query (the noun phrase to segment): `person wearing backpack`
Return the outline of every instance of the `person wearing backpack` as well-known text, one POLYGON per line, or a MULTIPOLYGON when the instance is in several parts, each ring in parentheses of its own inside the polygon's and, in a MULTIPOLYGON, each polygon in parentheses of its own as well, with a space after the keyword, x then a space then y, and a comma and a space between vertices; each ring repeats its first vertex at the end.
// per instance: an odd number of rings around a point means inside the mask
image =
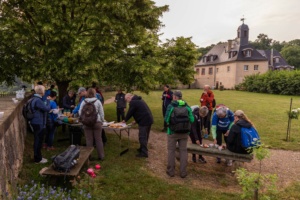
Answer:
MULTIPOLYGON (((226 136, 229 134, 229 131, 234 121, 234 116, 233 112, 226 107, 225 106, 221 106, 217 108, 213 115, 212 120, 212 128, 211 126, 213 141, 214 139, 214 144, 216 144, 220 146, 222 145, 222 135, 224 135, 224 139, 226 144, 227 138, 226 136)), ((217 163, 221 163, 221 159, 219 158, 217 158, 217 163)))
POLYGON ((207 128, 205 131, 204 138, 208 138, 210 133, 212 111, 214 107, 213 102, 215 105, 214 97, 214 93, 210 90, 210 86, 209 85, 205 85, 203 89, 203 92, 200 98, 200 103, 201 107, 204 106, 205 106, 209 109, 209 113, 207 115, 204 119, 205 128, 206 126, 207 128))
POLYGON ((102 124, 105 120, 104 119, 104 113, 102 103, 96 97, 96 90, 93 88, 89 88, 87 92, 87 96, 86 97, 82 102, 80 106, 79 112, 80 120, 84 126, 83 127, 86 140, 86 146, 91 147, 93 147, 93 142, 95 139, 96 149, 98 154, 98 158, 99 160, 103 160, 105 155, 104 150, 102 138, 102 124))
POLYGON ((130 93, 125 94, 125 98, 129 105, 129 108, 125 118, 125 120, 121 121, 124 123, 128 121, 132 116, 135 120, 136 121, 132 123, 137 123, 139 128, 139 139, 140 147, 138 150, 139 153, 135 156, 141 158, 147 158, 148 156, 148 148, 147 146, 150 132, 152 124, 153 124, 153 118, 152 113, 145 101, 140 96, 134 95, 130 93))
POLYGON ((41 151, 43 142, 45 127, 46 129, 47 115, 50 110, 51 111, 49 98, 46 99, 46 101, 43 101, 42 98, 45 92, 45 87, 42 85, 36 85, 35 88, 35 93, 30 105, 33 111, 33 118, 29 121, 33 129, 34 135, 34 159, 35 163, 47 163, 47 159, 43 158, 41 151))
POLYGON ((243 154, 247 154, 251 153, 249 152, 242 146, 241 137, 241 130, 244 126, 244 128, 250 128, 255 126, 253 124, 244 113, 242 110, 236 110, 234 114, 234 123, 231 128, 227 137, 227 149, 233 152, 243 154))
POLYGON ((194 121, 194 117, 191 109, 186 102, 182 100, 182 94, 180 90, 173 91, 173 100, 167 108, 166 114, 164 118, 168 126, 167 133, 168 145, 167 143, 168 155, 167 171, 166 172, 168 176, 173 177, 175 174, 175 158, 176 144, 178 143, 179 147, 180 163, 180 177, 184 179, 187 175, 186 169, 188 156, 187 151, 187 143, 191 127, 191 125, 194 121))

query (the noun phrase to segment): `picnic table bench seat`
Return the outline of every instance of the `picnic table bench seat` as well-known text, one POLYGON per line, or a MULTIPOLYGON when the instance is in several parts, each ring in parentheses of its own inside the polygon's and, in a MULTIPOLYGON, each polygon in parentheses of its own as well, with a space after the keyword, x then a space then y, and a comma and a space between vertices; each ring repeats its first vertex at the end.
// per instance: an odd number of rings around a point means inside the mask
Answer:
MULTIPOLYGON (((205 156, 216 157, 232 160, 243 162, 251 162, 252 158, 253 160, 253 155, 249 154, 240 154, 232 152, 227 149, 220 150, 216 148, 205 148, 200 146, 200 145, 188 143, 187 145, 187 149, 188 153, 189 153, 197 154, 205 156)), ((177 145, 176 150, 179 151, 179 147, 177 145)))
POLYGON ((80 146, 80 152, 79 157, 77 163, 70 171, 71 172, 59 172, 54 170, 52 166, 52 164, 48 167, 41 169, 40 172, 41 175, 58 176, 67 176, 76 178, 78 175, 84 164, 88 165, 89 163, 89 157, 91 154, 94 148, 95 147, 90 147, 80 146))

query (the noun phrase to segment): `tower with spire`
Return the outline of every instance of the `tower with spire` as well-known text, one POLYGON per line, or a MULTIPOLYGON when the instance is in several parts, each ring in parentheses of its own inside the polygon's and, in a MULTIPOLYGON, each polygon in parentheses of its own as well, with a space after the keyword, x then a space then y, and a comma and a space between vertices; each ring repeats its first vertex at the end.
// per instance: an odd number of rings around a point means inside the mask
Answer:
POLYGON ((245 18, 244 17, 240 20, 244 23, 238 27, 237 32, 237 40, 240 46, 243 46, 248 45, 249 39, 249 29, 247 25, 245 23, 244 25, 245 18))

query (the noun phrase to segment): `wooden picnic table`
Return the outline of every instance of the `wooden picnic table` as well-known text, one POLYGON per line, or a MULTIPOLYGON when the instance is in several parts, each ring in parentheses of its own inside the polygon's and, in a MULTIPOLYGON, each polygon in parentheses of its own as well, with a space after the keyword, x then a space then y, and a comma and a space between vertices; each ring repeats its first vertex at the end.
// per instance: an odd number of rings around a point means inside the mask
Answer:
POLYGON ((89 165, 89 158, 94 148, 95 147, 90 147, 80 146, 80 152, 79 157, 77 163, 70 171, 71 172, 59 172, 54 170, 52 164, 48 167, 47 168, 43 168, 40 172, 41 175, 56 176, 65 176, 72 177, 75 179, 78 175, 84 164, 87 166, 89 165))
MULTIPOLYGON (((130 139, 129 140, 131 125, 126 125, 126 126, 118 128, 115 128, 107 126, 102 126, 102 130, 103 129, 107 131, 115 133, 117 135, 119 139, 120 153, 119 155, 122 156, 124 154, 129 151, 130 139), (123 150, 122 149, 122 134, 126 133, 125 134, 127 133, 127 148, 123 150)), ((69 126, 70 127, 80 127, 83 131, 83 124, 81 123, 68 123, 62 122, 65 124, 69 126)), ((70 137, 71 142, 73 145, 73 137, 74 137, 72 133, 71 132, 70 137)))

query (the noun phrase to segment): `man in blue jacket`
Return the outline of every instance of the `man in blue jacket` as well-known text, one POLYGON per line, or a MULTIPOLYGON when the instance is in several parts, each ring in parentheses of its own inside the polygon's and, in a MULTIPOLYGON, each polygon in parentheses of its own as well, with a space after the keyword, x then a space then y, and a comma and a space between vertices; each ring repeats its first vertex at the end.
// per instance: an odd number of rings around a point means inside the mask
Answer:
POLYGON ((36 86, 35 87, 35 93, 33 98, 30 104, 33 111, 34 117, 30 121, 30 123, 33 129, 34 135, 34 161, 37 163, 47 163, 47 159, 43 158, 42 155, 41 151, 43 142, 44 133, 45 127, 46 129, 47 116, 50 110, 50 102, 47 98, 44 102, 42 98, 45 92, 45 87, 42 85, 38 85, 36 86))

